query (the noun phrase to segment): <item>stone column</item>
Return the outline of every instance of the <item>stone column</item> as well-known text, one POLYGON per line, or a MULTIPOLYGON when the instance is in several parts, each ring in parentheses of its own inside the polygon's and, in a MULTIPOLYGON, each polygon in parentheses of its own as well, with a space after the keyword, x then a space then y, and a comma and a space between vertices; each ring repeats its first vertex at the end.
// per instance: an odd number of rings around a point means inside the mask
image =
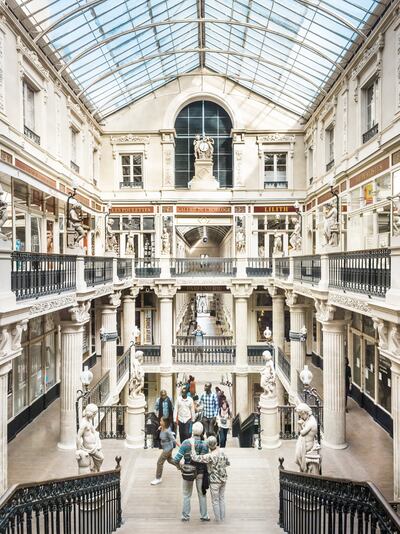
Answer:
POLYGON ((296 338, 296 336, 306 324, 306 308, 304 304, 297 304, 298 296, 292 292, 287 292, 287 303, 290 308, 290 331, 292 335, 290 341, 290 351, 291 373, 290 379, 292 392, 298 392, 298 373, 304 368, 306 353, 306 343, 296 338))
POLYGON ((173 299, 176 293, 176 287, 174 282, 167 280, 157 280, 155 287, 155 292, 159 299, 160 307, 160 343, 161 347, 160 362, 160 389, 165 389, 169 395, 173 395, 172 372, 172 366, 173 362, 172 355, 173 333, 173 299))
POLYGON ((61 358, 60 403, 60 438, 58 444, 59 449, 74 449, 76 446, 76 405, 77 391, 83 387, 80 381, 80 375, 82 371, 82 354, 83 340, 85 324, 89 321, 90 317, 89 311, 90 305, 90 301, 80 304, 64 312, 64 319, 61 323, 61 358))
POLYGON ((260 397, 260 413, 261 431, 262 429, 261 437, 262 447, 268 449, 274 449, 280 447, 281 443, 279 436, 279 425, 278 402, 275 394, 271 397, 263 393, 260 397))
POLYGON ((393 462, 394 494, 394 499, 398 501, 400 500, 400 362, 392 360, 391 369, 391 409, 393 420, 393 462))
POLYGON ((12 367, 11 362, 10 361, 0 366, 0 496, 6 491, 8 484, 8 450, 7 427, 8 412, 7 399, 8 374, 12 367))
POLYGON ((123 305, 123 318, 122 333, 122 337, 124 352, 128 350, 130 346, 135 325, 135 310, 136 298, 139 293, 139 288, 133 287, 125 294, 124 294, 122 299, 123 305))
POLYGON ((116 403, 118 401, 118 397, 116 393, 117 381, 117 309, 121 302, 121 292, 118 291, 106 297, 108 302, 102 306, 102 327, 104 334, 111 336, 111 339, 107 340, 102 340, 101 349, 102 357, 101 364, 102 376, 109 371, 110 382, 110 392, 112 395, 112 403, 116 403))
POLYGON ((236 352, 236 363, 235 367, 236 381, 236 389, 235 393, 236 401, 236 413, 240 414, 242 421, 249 415, 248 367, 247 348, 248 316, 248 301, 253 289, 250 282, 243 280, 235 280, 231 288, 231 291, 234 298, 235 310, 235 330, 236 352))
POLYGON ((272 329, 273 341, 274 345, 284 351, 285 341, 285 317, 284 315, 285 299, 284 295, 278 293, 278 289, 276 287, 272 287, 268 289, 268 290, 272 298, 272 329))

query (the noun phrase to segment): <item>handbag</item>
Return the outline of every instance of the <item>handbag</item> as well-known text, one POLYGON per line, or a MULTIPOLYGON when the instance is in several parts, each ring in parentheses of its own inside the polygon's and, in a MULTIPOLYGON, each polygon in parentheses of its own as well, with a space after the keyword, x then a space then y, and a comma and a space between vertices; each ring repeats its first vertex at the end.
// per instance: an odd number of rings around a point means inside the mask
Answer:
POLYGON ((187 481, 193 481, 196 479, 197 475, 197 469, 195 465, 191 464, 185 464, 181 466, 181 468, 182 478, 187 481))

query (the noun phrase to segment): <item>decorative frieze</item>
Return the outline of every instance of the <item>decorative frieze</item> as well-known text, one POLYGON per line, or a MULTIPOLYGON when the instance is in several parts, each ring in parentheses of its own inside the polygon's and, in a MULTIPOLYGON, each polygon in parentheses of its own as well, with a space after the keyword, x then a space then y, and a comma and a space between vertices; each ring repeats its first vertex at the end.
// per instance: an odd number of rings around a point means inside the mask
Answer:
POLYGON ((117 137, 111 136, 110 140, 111 144, 149 144, 150 140, 150 136, 140 136, 132 134, 127 134, 125 135, 119 136, 117 137))
POLYGON ((17 50, 27 61, 31 63, 31 64, 46 80, 50 80, 49 71, 45 68, 44 68, 41 62, 38 57, 37 53, 29 49, 22 40, 20 36, 17 36, 17 47, 16 45, 17 50))
POLYGON ((378 38, 372 46, 364 51, 359 62, 357 64, 352 70, 351 79, 354 80, 356 79, 364 68, 375 55, 383 49, 384 45, 384 34, 380 33, 378 38))
POLYGON ((295 135, 291 134, 277 133, 273 133, 275 134, 270 134, 259 136, 257 138, 257 143, 259 144, 282 143, 294 143, 295 141, 295 135))
POLYGON ((56 299, 49 301, 38 303, 31 306, 29 310, 29 315, 38 315, 73 305, 76 305, 76 297, 73 295, 69 295, 71 296, 59 297, 56 299))
POLYGON ((73 322, 80 323, 84 323, 90 320, 90 314, 89 312, 91 304, 90 300, 85 302, 80 303, 76 306, 75 306, 69 310, 70 316, 71 314, 71 319, 73 322))
POLYGON ((329 298, 329 303, 339 304, 345 307, 360 311, 367 314, 371 314, 371 309, 367 302, 345 295, 334 293, 330 293, 329 298))

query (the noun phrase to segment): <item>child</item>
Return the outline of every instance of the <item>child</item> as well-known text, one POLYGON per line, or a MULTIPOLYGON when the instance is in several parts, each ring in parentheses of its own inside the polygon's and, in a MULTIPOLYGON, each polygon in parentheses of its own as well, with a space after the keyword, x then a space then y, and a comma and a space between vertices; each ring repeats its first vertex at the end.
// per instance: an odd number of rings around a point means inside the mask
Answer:
POLYGON ((175 466, 176 468, 176 464, 172 458, 172 454, 173 450, 176 445, 175 435, 171 430, 169 426, 170 421, 167 417, 162 417, 160 421, 160 439, 162 451, 159 457, 157 462, 156 477, 152 482, 151 480, 151 485, 159 485, 162 481, 162 476, 163 468, 165 461, 175 466))

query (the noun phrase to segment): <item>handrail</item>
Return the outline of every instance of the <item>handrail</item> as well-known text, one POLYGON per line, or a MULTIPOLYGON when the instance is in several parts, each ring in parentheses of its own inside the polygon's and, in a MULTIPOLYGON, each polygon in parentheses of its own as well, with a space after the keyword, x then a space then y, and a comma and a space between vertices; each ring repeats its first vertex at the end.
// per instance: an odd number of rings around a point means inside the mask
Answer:
POLYGON ((356 481, 290 471, 286 471, 283 466, 283 458, 280 458, 279 524, 289 534, 297 534, 297 524, 306 525, 306 531, 312 534, 329 534, 336 531, 336 526, 339 532, 376 532, 378 526, 381 533, 393 534, 400 532, 400 519, 374 483, 367 481, 356 481))
POLYGON ((93 403, 97 405, 101 405, 110 393, 110 371, 108 370, 99 380, 92 389, 91 389, 87 399, 87 403, 93 403))

